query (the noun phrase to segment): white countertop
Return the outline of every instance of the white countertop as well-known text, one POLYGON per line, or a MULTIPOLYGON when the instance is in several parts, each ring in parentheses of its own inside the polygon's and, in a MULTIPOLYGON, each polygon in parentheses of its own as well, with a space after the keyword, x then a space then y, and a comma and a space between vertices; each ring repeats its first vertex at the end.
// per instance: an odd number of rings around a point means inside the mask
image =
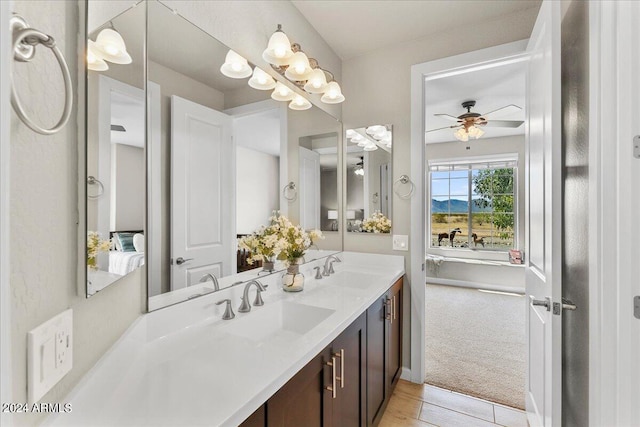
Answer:
MULTIPOLYGON (((237 313, 244 285, 236 286, 141 316, 72 391, 63 401, 73 404, 73 412, 66 414, 56 414, 46 420, 45 425, 76 426, 178 426, 215 425, 234 426, 242 422, 334 339, 404 274, 404 258, 400 256, 350 253, 338 254, 344 262, 333 264, 337 275, 319 280, 314 280, 313 267, 324 263, 323 258, 300 267, 306 278, 304 292, 286 293, 281 290, 279 273, 260 279, 270 287, 262 294, 266 305, 252 308, 250 313, 237 313), (311 306, 309 312, 330 314, 302 334, 284 329, 264 331, 265 316, 278 315, 277 308, 285 305, 298 307, 311 306), (214 302, 231 297, 236 318, 228 321, 221 320, 225 305, 216 306, 214 302), (336 280, 340 277, 359 282, 357 286, 340 286, 336 280)), ((255 293, 252 288, 251 302, 255 293)))

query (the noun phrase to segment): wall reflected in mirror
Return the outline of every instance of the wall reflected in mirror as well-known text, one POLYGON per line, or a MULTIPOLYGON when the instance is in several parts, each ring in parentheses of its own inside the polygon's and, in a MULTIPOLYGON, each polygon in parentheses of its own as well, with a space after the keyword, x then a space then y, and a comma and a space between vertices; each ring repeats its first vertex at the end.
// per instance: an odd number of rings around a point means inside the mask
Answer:
POLYGON ((146 203, 145 180, 146 167, 145 154, 145 69, 144 50, 145 28, 145 7, 138 4, 112 17, 107 9, 89 2, 88 21, 93 28, 88 28, 87 81, 86 166, 87 296, 91 296, 145 264, 145 223, 146 203))
MULTIPOLYGON (((149 153, 148 276, 149 311, 212 292, 269 273, 258 263, 246 263, 247 254, 238 249, 238 239, 266 225, 275 210, 300 224, 299 200, 306 197, 318 201, 314 215, 321 217, 320 188, 299 179, 298 164, 301 136, 309 136, 304 149, 322 148, 327 142, 318 137, 330 138, 332 131, 334 146, 342 132, 340 123, 315 107, 305 111, 294 111, 287 108, 287 104, 271 99, 271 90, 258 90, 248 84, 251 73, 239 72, 236 76, 223 67, 230 51, 228 47, 159 2, 149 1, 148 6, 148 36, 147 40, 149 153), (292 135, 290 128, 313 129, 316 120, 330 120, 333 128, 316 133, 292 135), (296 184, 296 202, 287 201, 283 189, 289 181, 296 184)), ((339 209, 334 202, 328 207, 339 209)), ((342 250, 341 242, 334 250, 342 250)))
POLYGON ((345 217, 348 232, 373 233, 391 233, 392 197, 392 158, 393 134, 391 125, 371 125, 363 127, 346 129, 345 133, 346 149, 346 198, 345 217))

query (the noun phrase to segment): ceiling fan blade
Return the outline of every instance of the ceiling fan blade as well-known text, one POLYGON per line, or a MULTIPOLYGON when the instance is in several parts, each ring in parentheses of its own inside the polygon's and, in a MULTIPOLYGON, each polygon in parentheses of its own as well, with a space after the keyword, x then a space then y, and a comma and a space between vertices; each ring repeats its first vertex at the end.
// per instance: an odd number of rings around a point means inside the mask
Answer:
POLYGON ((434 116, 443 118, 444 119, 457 122, 458 120, 459 122, 459 118, 448 114, 434 114, 434 116))
POLYGON ((497 127, 516 128, 520 127, 524 122, 525 121, 518 121, 512 120, 514 121, 496 120, 489 120, 485 126, 490 127, 497 127))
POLYGON ((511 104, 506 106, 482 115, 482 117, 489 118, 489 117, 493 117, 510 114, 513 113, 518 112, 522 110, 522 108, 513 104, 511 104))
POLYGON ((448 129, 457 128, 458 126, 459 125, 456 125, 452 126, 448 126, 440 128, 433 129, 425 131, 425 133, 427 133, 441 130, 448 129))

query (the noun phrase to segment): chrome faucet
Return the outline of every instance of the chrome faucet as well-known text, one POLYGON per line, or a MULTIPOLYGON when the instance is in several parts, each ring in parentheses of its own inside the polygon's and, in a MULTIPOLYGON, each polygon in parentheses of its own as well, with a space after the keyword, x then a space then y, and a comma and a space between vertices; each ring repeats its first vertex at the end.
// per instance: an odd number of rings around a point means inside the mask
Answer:
POLYGON ((210 279, 213 282, 214 288, 217 292, 220 288, 218 280, 215 275, 211 274, 212 273, 207 273, 200 278, 199 282, 202 283, 206 282, 210 279))
POLYGON ((315 279, 319 280, 323 278, 322 273, 321 275, 320 268, 322 267, 316 266, 314 269, 316 273, 315 274, 315 279))
POLYGON ((242 303, 238 309, 238 313, 239 312, 245 313, 251 311, 251 306, 249 302, 249 290, 252 285, 256 285, 257 291, 256 297, 254 301, 254 306, 260 306, 264 305, 264 301, 262 300, 261 293, 266 290, 266 286, 264 286, 257 280, 250 280, 245 286, 242 299, 242 303))
POLYGON ((231 306, 231 300, 229 299, 225 299, 223 300, 219 301, 215 304, 220 305, 226 303, 225 311, 222 317, 223 320, 230 320, 234 318, 235 316, 231 306))
POLYGON ((325 276, 331 276, 329 275, 335 273, 333 266, 333 261, 340 263, 341 261, 338 257, 334 255, 329 255, 331 256, 327 257, 325 262, 324 269, 322 274, 325 276))

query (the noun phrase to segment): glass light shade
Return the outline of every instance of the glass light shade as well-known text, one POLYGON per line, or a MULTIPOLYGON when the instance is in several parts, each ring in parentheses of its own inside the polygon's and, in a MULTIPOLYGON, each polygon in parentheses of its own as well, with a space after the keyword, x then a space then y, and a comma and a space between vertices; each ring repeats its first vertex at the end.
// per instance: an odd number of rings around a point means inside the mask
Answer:
POLYGON ((302 51, 297 51, 293 56, 289 62, 289 66, 285 72, 285 77, 291 80, 298 81, 304 81, 308 80, 311 76, 313 72, 310 66, 308 58, 302 51))
POLYGON ((455 137, 459 140, 464 142, 468 141, 469 137, 469 136, 465 129, 463 128, 459 128, 454 134, 455 137))
POLYGON ((222 74, 228 77, 238 79, 244 78, 248 77, 252 75, 252 70, 248 63, 246 59, 230 49, 225 58, 225 63, 221 66, 220 70, 222 74))
POLYGON ((328 84, 327 89, 324 94, 321 98, 321 101, 328 104, 335 104, 343 102, 345 98, 342 94, 341 89, 337 82, 333 81, 328 84))
POLYGON ((364 151, 374 151, 378 149, 378 147, 377 145, 373 143, 370 143, 364 146, 364 151))
POLYGON ((326 81, 326 77, 324 72, 321 68, 317 68, 313 70, 313 71, 307 82, 304 86, 304 90, 310 93, 324 93, 326 90, 328 85, 326 81))
POLYGON ((94 44, 95 51, 98 52, 101 58, 107 61, 118 64, 130 64, 132 60, 131 56, 128 54, 124 40, 118 32, 110 28, 106 28, 99 33, 94 44))
POLYGON ((281 31, 276 31, 270 38, 267 48, 263 52, 262 58, 271 64, 279 66, 288 65, 290 60, 294 55, 291 49, 291 44, 285 33, 281 31))
POLYGON ((382 125, 373 125, 366 128, 366 133, 369 135, 374 135, 386 131, 386 127, 382 125))
POLYGON ((333 220, 337 220, 338 218, 338 211, 336 210, 328 210, 328 219, 333 220))
POLYGON ((354 135, 350 138, 352 143, 358 143, 366 140, 365 139, 362 135, 354 132, 355 135, 354 135))
POLYGON ((479 128, 475 126, 473 126, 469 128, 468 131, 469 136, 474 138, 477 139, 483 135, 484 133, 484 131, 479 128))
POLYGON ((293 110, 305 110, 309 109, 313 106, 312 105, 308 100, 303 97, 299 95, 294 95, 294 96, 293 100, 289 103, 289 108, 293 110))
POLYGON ((357 143, 358 147, 364 147, 368 145, 369 143, 369 141, 368 141, 363 138, 362 140, 357 143))
POLYGON ((355 210, 347 210, 346 213, 346 219, 351 220, 355 219, 355 210))
POLYGON ((100 55, 95 49, 95 44, 92 40, 88 40, 87 51, 87 66, 89 70, 96 71, 105 71, 109 69, 108 64, 104 61, 100 55))
MULTIPOLYGON (((349 139, 351 139, 355 137, 355 135, 359 135, 354 131, 356 130, 351 129, 347 129, 346 132, 346 137, 349 139)), ((351 141, 354 142, 356 141, 351 141)))
POLYGON ((358 167, 354 170, 354 174, 361 176, 364 176, 364 169, 362 167, 358 167))
POLYGON ((271 96, 271 98, 277 101, 290 101, 294 99, 295 93, 287 87, 281 83, 277 82, 274 90, 271 96))
POLYGON ((260 90, 270 90, 276 88, 276 83, 272 76, 271 76, 258 67, 254 67, 253 74, 248 82, 249 86, 255 89, 260 90))

